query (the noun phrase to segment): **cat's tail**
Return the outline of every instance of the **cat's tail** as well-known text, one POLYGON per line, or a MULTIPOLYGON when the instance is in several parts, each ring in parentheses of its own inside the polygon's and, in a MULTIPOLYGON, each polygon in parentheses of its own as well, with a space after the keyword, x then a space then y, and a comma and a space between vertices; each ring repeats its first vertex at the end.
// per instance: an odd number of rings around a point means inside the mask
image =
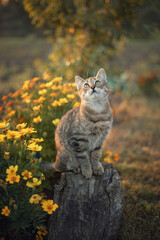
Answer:
POLYGON ((42 171, 47 172, 51 171, 62 172, 66 172, 67 170, 66 165, 65 165, 61 163, 61 164, 56 162, 52 163, 46 162, 47 161, 42 161, 39 166, 42 171))

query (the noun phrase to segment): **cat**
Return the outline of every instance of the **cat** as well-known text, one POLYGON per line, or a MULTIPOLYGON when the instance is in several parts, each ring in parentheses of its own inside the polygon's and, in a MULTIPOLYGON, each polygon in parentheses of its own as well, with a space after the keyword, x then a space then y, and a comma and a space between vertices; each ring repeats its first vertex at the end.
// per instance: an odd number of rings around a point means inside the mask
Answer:
POLYGON ((55 134, 55 141, 57 154, 56 157, 56 162, 48 164, 48 167, 60 172, 67 171, 73 171, 77 172, 81 171, 82 175, 87 179, 91 178, 93 173, 97 175, 102 175, 104 171, 103 167, 99 160, 101 155, 102 146, 104 141, 107 137, 111 128, 113 119, 112 117, 112 113, 109 101, 109 91, 106 73, 102 67, 97 73, 96 77, 91 77, 85 80, 78 76, 75 77, 76 84, 81 101, 80 107, 74 108, 66 113, 61 119, 56 129, 55 134))

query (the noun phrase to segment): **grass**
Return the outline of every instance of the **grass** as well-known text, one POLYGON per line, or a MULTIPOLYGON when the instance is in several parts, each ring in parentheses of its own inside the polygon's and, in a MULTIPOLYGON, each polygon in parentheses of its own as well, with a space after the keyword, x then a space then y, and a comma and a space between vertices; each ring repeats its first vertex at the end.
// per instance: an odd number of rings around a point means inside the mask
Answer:
POLYGON ((121 114, 117 106, 117 116, 115 113, 115 123, 109 139, 105 146, 105 149, 109 149, 114 152, 118 152, 120 154, 120 158, 119 162, 115 164, 115 167, 118 171, 121 177, 124 190, 125 200, 125 209, 123 215, 120 233, 119 240, 156 240, 160 238, 160 160, 160 155, 159 151, 160 141, 160 126, 159 121, 160 117, 159 106, 159 99, 155 98, 149 99, 143 97, 133 98, 128 101, 129 110, 128 113, 128 117, 126 120, 122 119, 118 120, 121 114))
POLYGON ((0 95, 6 94, 10 91, 13 91, 18 89, 22 86, 22 82, 28 79, 32 78, 36 76, 41 76, 44 69, 44 65, 47 61, 48 55, 51 51, 52 47, 51 43, 48 43, 46 39, 31 38, 15 38, 0 38, 0 81, 1 88, 0 89, 0 95))

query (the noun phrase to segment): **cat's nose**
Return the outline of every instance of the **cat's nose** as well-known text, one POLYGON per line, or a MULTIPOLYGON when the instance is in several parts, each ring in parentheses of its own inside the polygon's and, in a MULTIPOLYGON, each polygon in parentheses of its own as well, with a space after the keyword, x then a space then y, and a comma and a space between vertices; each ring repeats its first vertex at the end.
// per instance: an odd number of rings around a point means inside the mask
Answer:
POLYGON ((95 85, 93 85, 92 84, 91 89, 94 89, 95 87, 95 85))

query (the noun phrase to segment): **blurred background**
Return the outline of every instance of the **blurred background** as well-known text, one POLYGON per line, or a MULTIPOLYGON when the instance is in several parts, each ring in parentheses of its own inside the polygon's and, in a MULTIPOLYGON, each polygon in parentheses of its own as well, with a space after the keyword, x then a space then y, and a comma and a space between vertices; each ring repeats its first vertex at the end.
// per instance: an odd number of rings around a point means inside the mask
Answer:
POLYGON ((95 75, 102 66, 106 70, 111 91, 111 101, 114 117, 114 124, 109 138, 104 146, 104 150, 118 153, 120 157, 115 165, 120 173, 124 187, 126 203, 126 207, 119 239, 149 239, 160 239, 159 219, 160 213, 160 155, 159 151, 160 141, 160 45, 160 0, 126 0, 122 1, 110 0, 83 0, 63 0, 59 1, 53 0, 0 0, 0 97, 20 88, 25 80, 35 77, 44 78, 61 76, 67 82, 74 82, 74 76, 79 75, 84 78, 95 75))

